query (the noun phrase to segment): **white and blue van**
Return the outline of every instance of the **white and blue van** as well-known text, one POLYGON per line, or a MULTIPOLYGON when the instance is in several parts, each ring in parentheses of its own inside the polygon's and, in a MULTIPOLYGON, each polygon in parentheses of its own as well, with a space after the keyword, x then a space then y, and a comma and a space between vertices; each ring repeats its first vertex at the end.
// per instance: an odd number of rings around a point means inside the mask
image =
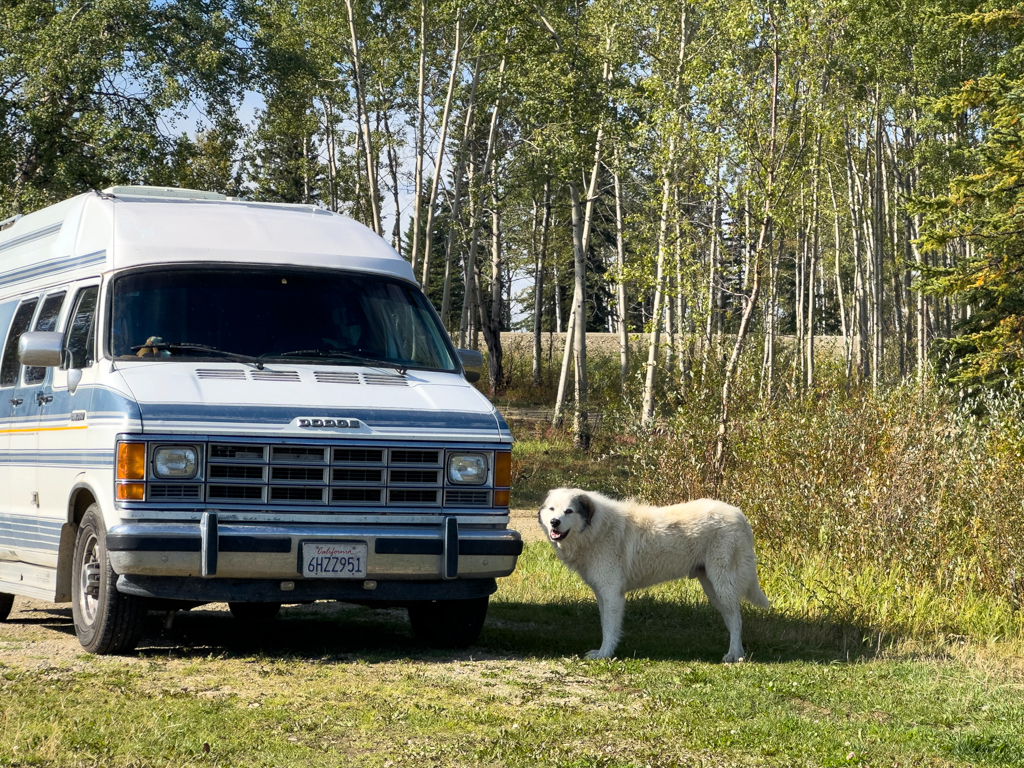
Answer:
POLYGON ((431 645, 460 647, 477 640, 497 578, 511 574, 523 546, 518 532, 508 529, 512 436, 500 414, 469 382, 479 378, 480 353, 455 349, 406 261, 371 231, 349 218, 307 205, 263 204, 178 188, 118 187, 82 195, 0 224, 0 621, 8 617, 15 594, 71 604, 77 638, 90 653, 119 653, 136 647, 147 612, 225 601, 240 623, 273 619, 282 604, 329 600, 408 608, 414 635, 431 645))

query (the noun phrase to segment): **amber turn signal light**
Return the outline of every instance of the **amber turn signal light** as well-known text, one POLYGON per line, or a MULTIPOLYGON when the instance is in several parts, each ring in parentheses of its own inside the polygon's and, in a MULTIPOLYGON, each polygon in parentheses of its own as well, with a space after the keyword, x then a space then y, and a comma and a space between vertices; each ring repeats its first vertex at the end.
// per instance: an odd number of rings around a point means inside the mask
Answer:
POLYGON ((509 487, 511 484, 511 454, 507 452, 495 453, 495 461, 494 484, 497 487, 509 487))
POLYGON ((144 501, 145 495, 145 483, 120 483, 116 485, 116 495, 118 500, 125 501, 144 501))
POLYGON ((493 497, 493 507, 508 507, 510 502, 510 490, 495 490, 493 497))
POLYGON ((145 480, 145 469, 146 447, 144 443, 121 443, 118 448, 117 479, 122 480, 145 480))

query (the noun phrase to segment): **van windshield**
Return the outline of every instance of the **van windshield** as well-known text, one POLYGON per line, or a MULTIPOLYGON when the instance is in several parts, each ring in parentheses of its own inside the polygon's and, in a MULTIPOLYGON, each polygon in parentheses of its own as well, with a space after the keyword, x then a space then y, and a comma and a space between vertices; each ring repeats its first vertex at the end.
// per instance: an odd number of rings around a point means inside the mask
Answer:
POLYGON ((322 364, 382 366, 457 371, 443 328, 421 291, 399 280, 364 273, 278 268, 245 269, 192 267, 134 272, 115 278, 112 289, 110 348, 115 359, 169 359, 198 358, 255 362, 290 360, 322 364))

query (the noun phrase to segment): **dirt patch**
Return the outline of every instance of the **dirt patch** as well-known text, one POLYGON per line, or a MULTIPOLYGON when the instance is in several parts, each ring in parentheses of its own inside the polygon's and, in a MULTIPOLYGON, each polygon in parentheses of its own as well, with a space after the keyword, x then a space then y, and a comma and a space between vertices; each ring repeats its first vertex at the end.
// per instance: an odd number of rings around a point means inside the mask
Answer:
POLYGON ((514 509, 510 510, 510 522, 509 527, 519 532, 525 544, 530 543, 547 540, 537 520, 537 509, 530 509, 514 509))

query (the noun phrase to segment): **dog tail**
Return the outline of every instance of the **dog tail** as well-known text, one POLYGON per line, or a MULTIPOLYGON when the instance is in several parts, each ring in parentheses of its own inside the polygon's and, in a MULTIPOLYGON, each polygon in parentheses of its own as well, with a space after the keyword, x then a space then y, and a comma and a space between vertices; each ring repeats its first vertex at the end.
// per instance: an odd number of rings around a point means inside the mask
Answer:
POLYGON ((770 607, 770 602, 762 590, 757 580, 753 579, 745 596, 748 601, 759 607, 766 608, 770 607))

